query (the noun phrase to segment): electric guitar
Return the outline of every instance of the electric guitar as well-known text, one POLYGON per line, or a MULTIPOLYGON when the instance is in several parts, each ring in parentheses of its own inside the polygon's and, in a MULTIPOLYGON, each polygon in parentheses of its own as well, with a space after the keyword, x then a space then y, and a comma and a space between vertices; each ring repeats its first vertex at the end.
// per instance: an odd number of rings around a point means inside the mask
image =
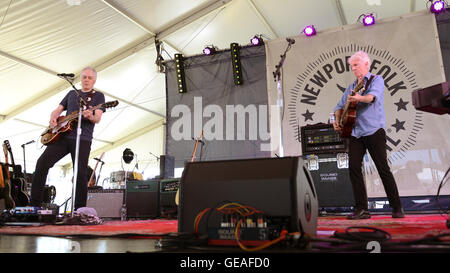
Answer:
MULTIPOLYGON (((357 101, 350 102, 347 100, 339 121, 339 124, 342 129, 340 132, 340 136, 343 138, 348 138, 351 136, 352 130, 356 121, 357 101)), ((363 96, 366 90, 366 86, 368 87, 374 76, 372 75, 365 85, 363 80, 360 81, 351 92, 351 97, 358 93, 363 96)))
MULTIPOLYGON (((199 138, 196 139, 194 147, 193 152, 191 159, 191 162, 194 162, 197 148, 198 146, 198 144, 201 140, 203 136, 203 130, 202 130, 200 135, 199 138)), ((175 202, 178 207, 179 204, 179 185, 175 198, 175 202)))
POLYGON ((8 209, 12 209, 15 207, 15 203, 11 195, 11 187, 10 176, 7 150, 5 144, 3 144, 3 149, 5 157, 6 164, 1 164, 0 169, 0 197, 4 198, 5 202, 5 208, 8 209), (4 176, 3 169, 3 165, 5 168, 7 176, 4 176))
POLYGON ((15 163, 11 147, 9 141, 5 139, 4 144, 11 157, 11 161, 13 169, 13 174, 10 179, 11 183, 11 195, 17 207, 18 206, 27 206, 30 201, 29 195, 28 195, 25 187, 26 181, 22 173, 20 165, 15 165, 15 163))
MULTIPOLYGON (((57 125, 53 128, 48 127, 41 135, 41 143, 45 145, 51 144, 58 140, 62 134, 66 133, 72 130, 74 122, 78 119, 79 111, 77 110, 66 116, 59 116, 57 119, 57 125)), ((116 99, 115 101, 105 102, 107 103, 100 104, 92 108, 91 110, 95 110, 101 108, 109 108, 117 106, 119 102, 116 99)))

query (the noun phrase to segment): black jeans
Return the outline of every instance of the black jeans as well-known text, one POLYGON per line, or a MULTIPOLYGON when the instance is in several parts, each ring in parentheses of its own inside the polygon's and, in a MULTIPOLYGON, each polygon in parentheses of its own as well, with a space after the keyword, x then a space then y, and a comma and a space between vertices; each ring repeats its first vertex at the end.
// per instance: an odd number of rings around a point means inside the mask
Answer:
POLYGON ((349 165, 350 179, 352 184, 355 201, 355 209, 368 209, 368 200, 366 188, 362 172, 362 161, 367 149, 368 150, 377 169, 382 182, 391 208, 396 209, 402 208, 396 183, 387 161, 386 144, 386 135, 385 130, 381 128, 373 134, 369 136, 364 136, 359 138, 351 137, 349 147, 349 165))
MULTIPOLYGON (((36 166, 32 181, 31 196, 31 206, 41 206, 43 200, 45 184, 46 182, 49 169, 53 167, 55 163, 56 163, 70 152, 73 164, 75 160, 75 153, 76 143, 75 139, 71 139, 62 137, 55 142, 47 146, 47 147, 38 160, 36 166)), ((75 201, 74 206, 75 210, 81 207, 85 207, 87 199, 87 182, 88 184, 87 169, 91 145, 91 141, 86 141, 80 140, 80 144, 78 168, 77 182, 75 196, 75 201)))

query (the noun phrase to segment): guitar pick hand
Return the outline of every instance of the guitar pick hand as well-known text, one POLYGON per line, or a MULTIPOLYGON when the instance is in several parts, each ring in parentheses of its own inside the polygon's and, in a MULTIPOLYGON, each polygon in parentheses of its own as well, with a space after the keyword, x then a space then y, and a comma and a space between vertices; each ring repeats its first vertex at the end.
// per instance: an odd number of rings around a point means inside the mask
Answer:
POLYGON ((91 106, 89 106, 89 109, 83 110, 82 114, 84 118, 89 120, 92 121, 94 117, 93 110, 92 111, 93 107, 91 106))

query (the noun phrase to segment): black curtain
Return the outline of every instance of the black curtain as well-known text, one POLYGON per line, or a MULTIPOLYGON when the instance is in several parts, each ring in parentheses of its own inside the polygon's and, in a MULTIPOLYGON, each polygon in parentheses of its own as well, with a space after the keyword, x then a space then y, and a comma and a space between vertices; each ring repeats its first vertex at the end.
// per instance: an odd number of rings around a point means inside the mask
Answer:
POLYGON ((243 85, 235 85, 233 76, 231 54, 230 50, 220 51, 213 55, 201 55, 189 57, 184 57, 184 69, 187 93, 178 93, 175 61, 165 62, 167 104, 166 145, 166 154, 175 158, 175 167, 183 167, 185 163, 191 160, 195 143, 194 139, 198 138, 203 128, 204 132, 203 143, 199 143, 195 161, 202 161, 270 157, 270 152, 261 150, 261 143, 268 143, 269 123, 266 72, 265 46, 247 46, 240 49, 243 85))

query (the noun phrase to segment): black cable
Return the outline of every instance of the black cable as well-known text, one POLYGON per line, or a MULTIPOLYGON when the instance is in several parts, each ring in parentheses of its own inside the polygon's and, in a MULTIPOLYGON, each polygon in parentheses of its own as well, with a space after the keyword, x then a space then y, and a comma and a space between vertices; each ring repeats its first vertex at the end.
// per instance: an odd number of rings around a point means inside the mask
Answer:
POLYGON ((386 231, 376 228, 373 227, 357 226, 346 227, 345 233, 340 233, 336 232, 333 236, 336 238, 341 238, 349 240, 353 240, 365 242, 368 241, 377 241, 381 242, 390 240, 392 238, 391 234, 386 231), (361 229, 372 230, 372 232, 351 232, 349 231, 354 229, 361 229))
POLYGON ((446 177, 450 171, 450 167, 449 167, 443 177, 438 187, 438 189, 436 199, 437 202, 440 210, 441 216, 443 210, 444 212, 444 214, 448 214, 448 209, 446 210, 445 211, 442 209, 439 199, 440 191, 442 187, 443 187, 445 183, 443 182, 447 180, 446 177))

